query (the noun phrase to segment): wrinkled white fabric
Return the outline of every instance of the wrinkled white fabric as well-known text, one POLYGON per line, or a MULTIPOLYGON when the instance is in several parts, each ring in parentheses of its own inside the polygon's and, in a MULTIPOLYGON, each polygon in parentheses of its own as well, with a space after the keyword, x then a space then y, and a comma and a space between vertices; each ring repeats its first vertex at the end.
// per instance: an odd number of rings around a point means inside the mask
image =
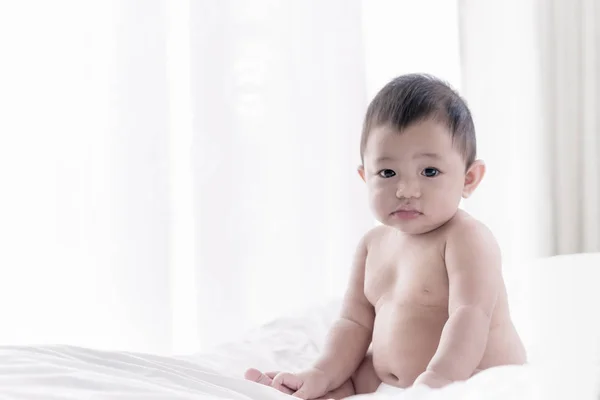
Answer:
MULTIPOLYGON (((206 357, 196 356, 191 359, 122 352, 109 352, 69 346, 7 347, 0 348, 0 398, 29 400, 38 399, 102 399, 115 400, 168 399, 249 399, 284 400, 292 398, 271 388, 243 380, 238 373, 250 365, 260 364, 284 368, 301 367, 306 364, 307 358, 297 357, 300 346, 292 346, 290 350, 276 346, 270 351, 264 352, 268 346, 242 342, 206 357), (232 350, 239 350, 238 357, 232 350), (253 354, 259 355, 254 361, 253 354)), ((446 399, 450 400, 487 399, 491 400, 510 399, 518 400, 553 399, 559 387, 568 388, 567 392, 563 391, 569 398, 586 399, 577 394, 577 385, 567 386, 555 379, 547 379, 550 375, 528 366, 516 367, 502 367, 485 371, 466 382, 459 382, 442 389, 434 390, 421 386, 404 390, 390 391, 352 397, 363 400, 395 399, 404 400, 425 400, 446 399)), ((304 343, 310 354, 311 344, 304 343)), ((284 337, 278 346, 287 341, 284 337)))

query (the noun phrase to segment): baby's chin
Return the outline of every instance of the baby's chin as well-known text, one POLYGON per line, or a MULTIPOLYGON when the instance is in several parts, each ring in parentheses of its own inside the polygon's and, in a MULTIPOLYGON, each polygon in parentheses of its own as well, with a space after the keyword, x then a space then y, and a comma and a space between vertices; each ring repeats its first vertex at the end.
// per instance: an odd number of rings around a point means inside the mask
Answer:
POLYGON ((385 224, 405 234, 410 235, 419 235, 428 233, 436 229, 437 228, 425 227, 426 226, 418 227, 413 227, 399 226, 399 224, 389 225, 391 224, 385 224))
POLYGON ((433 231, 445 224, 446 220, 442 221, 432 221, 424 215, 417 216, 419 217, 408 219, 404 219, 391 216, 380 222, 405 234, 412 235, 419 235, 428 233, 433 231))

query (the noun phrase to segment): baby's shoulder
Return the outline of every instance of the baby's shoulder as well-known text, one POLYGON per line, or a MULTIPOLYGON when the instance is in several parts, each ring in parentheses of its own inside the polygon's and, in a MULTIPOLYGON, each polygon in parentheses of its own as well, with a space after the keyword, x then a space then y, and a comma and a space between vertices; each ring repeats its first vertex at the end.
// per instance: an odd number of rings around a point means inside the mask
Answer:
POLYGON ((361 243, 367 248, 371 247, 372 244, 378 242, 388 234, 390 229, 387 225, 377 225, 369 230, 364 234, 362 238, 361 243))
POLYGON ((485 236, 493 236, 491 230, 481 221, 472 216, 464 210, 459 210, 450 222, 450 223, 446 230, 446 235, 449 237, 458 237, 467 236, 467 237, 484 235, 485 236))
POLYGON ((487 225, 461 209, 451 222, 446 233, 446 251, 450 250, 459 251, 467 251, 472 252, 480 249, 484 249, 486 253, 500 256, 500 252, 498 243, 493 233, 487 225))

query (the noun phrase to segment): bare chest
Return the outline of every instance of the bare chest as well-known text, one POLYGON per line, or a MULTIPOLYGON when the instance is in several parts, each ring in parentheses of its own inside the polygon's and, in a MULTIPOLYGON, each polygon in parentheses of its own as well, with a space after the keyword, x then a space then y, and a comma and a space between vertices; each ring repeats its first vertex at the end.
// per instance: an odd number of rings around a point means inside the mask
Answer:
POLYGON ((381 304, 389 302, 400 304, 411 304, 427 306, 441 306, 446 307, 448 302, 448 279, 443 257, 443 249, 444 243, 434 238, 421 238, 409 240, 387 240, 376 243, 370 250, 366 261, 364 290, 368 300, 378 309, 381 304))

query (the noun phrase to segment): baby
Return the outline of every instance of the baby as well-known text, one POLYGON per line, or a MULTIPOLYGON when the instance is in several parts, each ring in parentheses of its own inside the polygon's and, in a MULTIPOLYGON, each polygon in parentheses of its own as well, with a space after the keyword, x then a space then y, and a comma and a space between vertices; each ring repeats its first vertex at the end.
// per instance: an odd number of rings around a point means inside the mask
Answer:
POLYGON ((468 107, 458 94, 442 81, 427 75, 409 74, 394 79, 379 92, 368 107, 362 132, 360 176, 366 184, 372 211, 381 224, 365 234, 358 246, 339 317, 330 329, 323 352, 311 368, 297 373, 263 373, 254 369, 247 370, 245 377, 303 399, 333 398, 338 399, 357 394, 394 390, 420 384, 438 388, 455 381, 465 380, 482 370, 496 366, 526 363, 526 352, 511 320, 501 269, 501 255, 496 240, 486 226, 459 208, 460 199, 469 197, 478 186, 485 173, 485 164, 476 158, 476 142, 474 126, 468 107))

